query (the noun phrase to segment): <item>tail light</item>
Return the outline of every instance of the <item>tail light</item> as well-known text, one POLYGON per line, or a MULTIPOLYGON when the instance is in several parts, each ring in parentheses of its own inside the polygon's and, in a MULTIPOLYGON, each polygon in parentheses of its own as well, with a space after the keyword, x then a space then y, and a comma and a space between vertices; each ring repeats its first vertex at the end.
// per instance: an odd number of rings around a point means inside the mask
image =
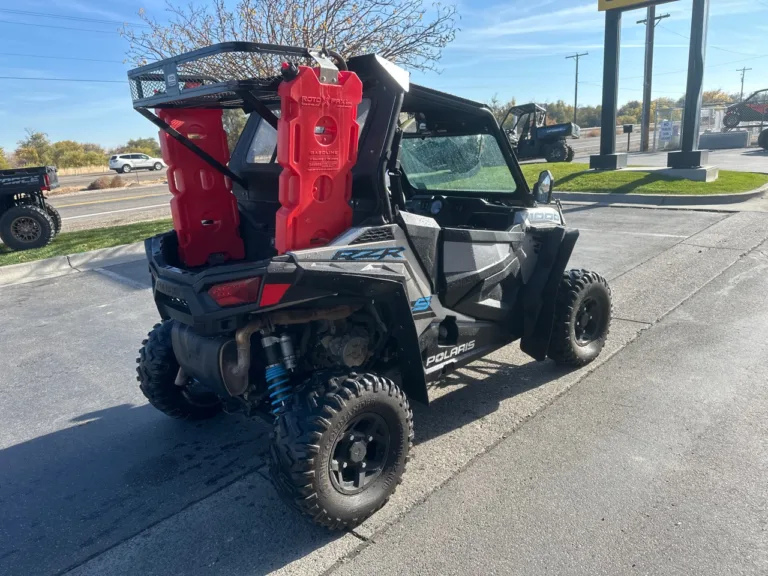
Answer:
POLYGON ((259 297, 259 290, 261 283, 261 277, 255 277, 214 285, 207 291, 211 297, 219 306, 226 307, 239 305, 257 302, 259 297))
POLYGON ((46 173, 44 176, 44 185, 43 190, 50 191, 50 179, 48 174, 46 173))

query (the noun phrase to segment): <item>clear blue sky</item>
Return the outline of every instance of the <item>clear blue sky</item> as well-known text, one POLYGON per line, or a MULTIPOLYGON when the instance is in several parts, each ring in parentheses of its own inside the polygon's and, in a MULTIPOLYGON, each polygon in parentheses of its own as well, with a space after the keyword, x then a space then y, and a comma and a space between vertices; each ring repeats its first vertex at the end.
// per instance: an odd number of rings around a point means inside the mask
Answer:
MULTIPOLYGON (((485 102, 495 94, 501 99, 545 102, 560 99, 573 100, 574 62, 565 58, 569 53, 590 51, 581 64, 580 104, 598 104, 601 98, 603 15, 597 12, 597 0, 512 0, 490 3, 479 0, 459 0, 460 30, 454 43, 445 50, 441 63, 442 73, 414 74, 414 81, 485 102)), ((128 66, 122 63, 127 45, 116 32, 117 24, 58 18, 43 18, 6 11, 11 10, 49 13, 74 18, 139 22, 136 13, 141 7, 162 20, 164 0, 28 0, 24 3, 0 0, 0 76, 89 79, 123 81, 128 66), (102 61, 68 60, 64 58, 83 58, 102 61), (60 58, 38 58, 31 55, 60 58)), ((0 146, 12 151, 26 128, 47 132, 52 140, 71 139, 113 146, 132 138, 155 135, 154 127, 132 110, 127 84, 0 79, 0 146)), ((765 40, 768 35, 768 0, 712 0, 705 88, 738 92, 741 76, 735 69, 746 66, 754 69, 747 73, 745 92, 768 87, 768 57, 765 40)), ((654 96, 679 97, 685 90, 691 0, 682 0, 658 7, 659 13, 672 13, 657 30, 654 96)), ((645 10, 624 13, 621 62, 620 102, 641 98, 642 84, 644 27, 634 23, 645 16, 645 10)))

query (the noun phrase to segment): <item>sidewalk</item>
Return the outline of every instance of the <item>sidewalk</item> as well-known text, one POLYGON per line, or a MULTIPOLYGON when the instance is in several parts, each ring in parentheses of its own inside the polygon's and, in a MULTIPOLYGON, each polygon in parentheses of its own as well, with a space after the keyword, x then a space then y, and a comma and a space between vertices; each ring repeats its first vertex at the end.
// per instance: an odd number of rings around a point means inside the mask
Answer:
POLYGON ((400 522, 370 541, 353 560, 342 564, 333 574, 410 574, 431 575, 518 574, 522 575, 559 574, 592 576, 596 574, 768 574, 768 514, 766 506, 768 467, 767 379, 768 327, 765 287, 768 282, 768 258, 763 244, 670 314, 554 404, 451 481, 400 522))

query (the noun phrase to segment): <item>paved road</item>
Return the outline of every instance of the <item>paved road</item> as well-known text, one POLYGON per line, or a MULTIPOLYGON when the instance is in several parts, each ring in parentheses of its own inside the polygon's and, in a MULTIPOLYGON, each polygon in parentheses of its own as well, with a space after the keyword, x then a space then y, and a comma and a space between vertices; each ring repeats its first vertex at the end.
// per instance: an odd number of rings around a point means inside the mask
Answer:
MULTIPOLYGON (((64 187, 77 186, 86 186, 100 177, 105 176, 115 176, 117 173, 113 171, 106 171, 106 172, 67 176, 59 176, 60 186, 64 187)), ((165 176, 165 171, 160 172, 145 170, 141 170, 121 175, 126 181, 140 183, 155 180, 165 176)))
POLYGON ((586 379, 571 392, 455 478, 334 574, 343 575, 387 575, 554 574, 583 575, 678 574, 683 575, 768 574, 768 428, 767 413, 768 345, 768 255, 758 250, 740 261, 586 379))
MULTIPOLYGON (((755 307, 766 301, 756 289, 745 294, 739 283, 764 285, 765 268, 759 251, 748 253, 768 238, 768 215, 627 209, 580 206, 567 209, 569 224, 584 229, 571 264, 599 269, 608 276, 614 289, 616 313, 608 346, 596 365, 570 372, 530 361, 516 346, 506 347, 432 389, 432 406, 415 408, 417 442, 405 481, 389 505, 351 534, 330 534, 309 524, 280 503, 266 477, 264 466, 269 427, 260 421, 234 415, 196 424, 171 421, 148 406, 136 386, 133 371, 135 352, 145 332, 156 320, 143 261, 0 289, 0 317, 6 350, 0 361, 0 574, 73 574, 78 575, 323 573, 368 545, 355 562, 363 562, 380 547, 392 546, 392 533, 413 529, 414 518, 464 478, 497 457, 497 451, 527 434, 527 444, 514 444, 516 474, 492 472, 503 480, 484 504, 492 515, 483 517, 471 488, 451 496, 489 533, 487 547, 477 533, 467 534, 476 556, 487 550, 489 572, 497 565, 501 534, 508 534, 509 559, 526 543, 547 542, 547 552, 571 552, 577 530, 588 526, 573 519, 601 498, 614 514, 605 520, 619 527, 634 509, 660 515, 646 507, 650 501, 662 508, 681 494, 683 480, 664 490, 664 472, 681 465, 680 453, 686 455, 691 466, 680 471, 688 485, 686 503, 705 499, 718 487, 725 489, 717 510, 706 501, 677 518, 692 530, 675 540, 669 532, 654 532, 670 546, 648 539, 647 555, 682 562, 681 540, 701 546, 703 527, 689 526, 691 510, 699 510, 713 532, 724 535, 719 548, 747 549, 759 534, 750 522, 765 509, 765 498, 753 490, 755 458, 764 458, 764 427, 752 420, 722 427, 721 450, 711 444, 713 434, 737 408, 748 418, 765 407, 757 363, 766 330, 761 311, 748 324, 741 299, 751 298, 755 307), (707 468, 719 454, 732 471, 721 479, 722 468, 707 468), (729 365, 738 381, 718 387, 729 365), (530 468, 539 482, 523 484, 520 474, 530 468), (695 390, 699 373, 714 379, 695 390), (692 306, 716 286, 717 296, 692 306), (537 501, 563 504, 538 511, 537 501), (607 456, 633 448, 617 462, 607 456), (644 484, 634 477, 640 469, 651 482, 644 484), (541 451, 529 447, 542 434, 541 451), (640 438, 629 448, 623 436, 640 438), (698 471, 702 483, 694 483, 690 471, 698 471), (586 377, 570 395, 555 400, 586 377), (702 313, 711 304, 716 320, 702 313), (744 437, 741 447, 734 444, 736 433, 744 437), (529 516, 509 517, 518 508, 529 516), (707 356, 706 339, 712 340, 711 356, 707 356), (566 541, 564 526, 574 527, 566 541), (744 486, 730 484, 738 475, 744 486), (744 512, 735 517, 731 504, 744 512)), ((619 553, 621 537, 609 538, 590 526, 573 557, 593 551, 601 559, 619 553), (603 535, 593 547, 589 535, 603 535)), ((633 535, 638 538, 661 526, 639 514, 633 535)), ((444 540, 430 536, 425 547, 437 548, 444 540)), ((766 558, 762 550, 752 548, 752 561, 766 558)))
POLYGON ((123 189, 115 191, 86 192, 62 197, 52 197, 49 201, 61 212, 64 230, 69 231, 107 226, 170 216, 169 202, 171 195, 166 184, 123 189))

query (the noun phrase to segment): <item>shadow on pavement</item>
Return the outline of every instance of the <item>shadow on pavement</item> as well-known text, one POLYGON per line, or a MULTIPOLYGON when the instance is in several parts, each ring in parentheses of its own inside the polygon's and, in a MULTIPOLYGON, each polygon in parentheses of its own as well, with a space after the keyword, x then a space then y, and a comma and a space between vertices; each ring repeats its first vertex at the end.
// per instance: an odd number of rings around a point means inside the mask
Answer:
MULTIPOLYGON (((152 535, 133 540, 117 555, 119 565, 102 566, 110 553, 85 566, 83 574, 192 573, 205 569, 206 573, 229 574, 245 569, 258 574, 279 569, 340 539, 353 537, 316 528, 280 501, 268 481, 256 471, 263 465, 269 444, 270 427, 259 420, 225 415, 200 423, 179 422, 166 417, 147 405, 136 407, 126 404, 77 416, 67 423, 71 427, 0 450, 0 574, 57 574, 97 556, 149 527, 152 535), (156 558, 169 545, 187 551, 183 565, 167 565, 156 558), (173 522, 161 522, 173 515, 173 522)), ((555 365, 530 362, 520 367, 492 360, 480 360, 449 379, 437 389, 463 386, 437 397, 429 408, 415 405, 417 444, 436 438, 498 410, 501 402, 564 375, 555 365)), ((169 557, 179 557, 178 549, 169 557)))
POLYGON ((483 358, 463 369, 464 373, 451 375, 439 387, 460 387, 433 400, 428 407, 418 405, 414 407, 416 434, 416 444, 426 442, 476 421, 498 410, 502 401, 542 386, 567 374, 569 370, 558 367, 550 361, 540 363, 532 361, 520 366, 483 358))

